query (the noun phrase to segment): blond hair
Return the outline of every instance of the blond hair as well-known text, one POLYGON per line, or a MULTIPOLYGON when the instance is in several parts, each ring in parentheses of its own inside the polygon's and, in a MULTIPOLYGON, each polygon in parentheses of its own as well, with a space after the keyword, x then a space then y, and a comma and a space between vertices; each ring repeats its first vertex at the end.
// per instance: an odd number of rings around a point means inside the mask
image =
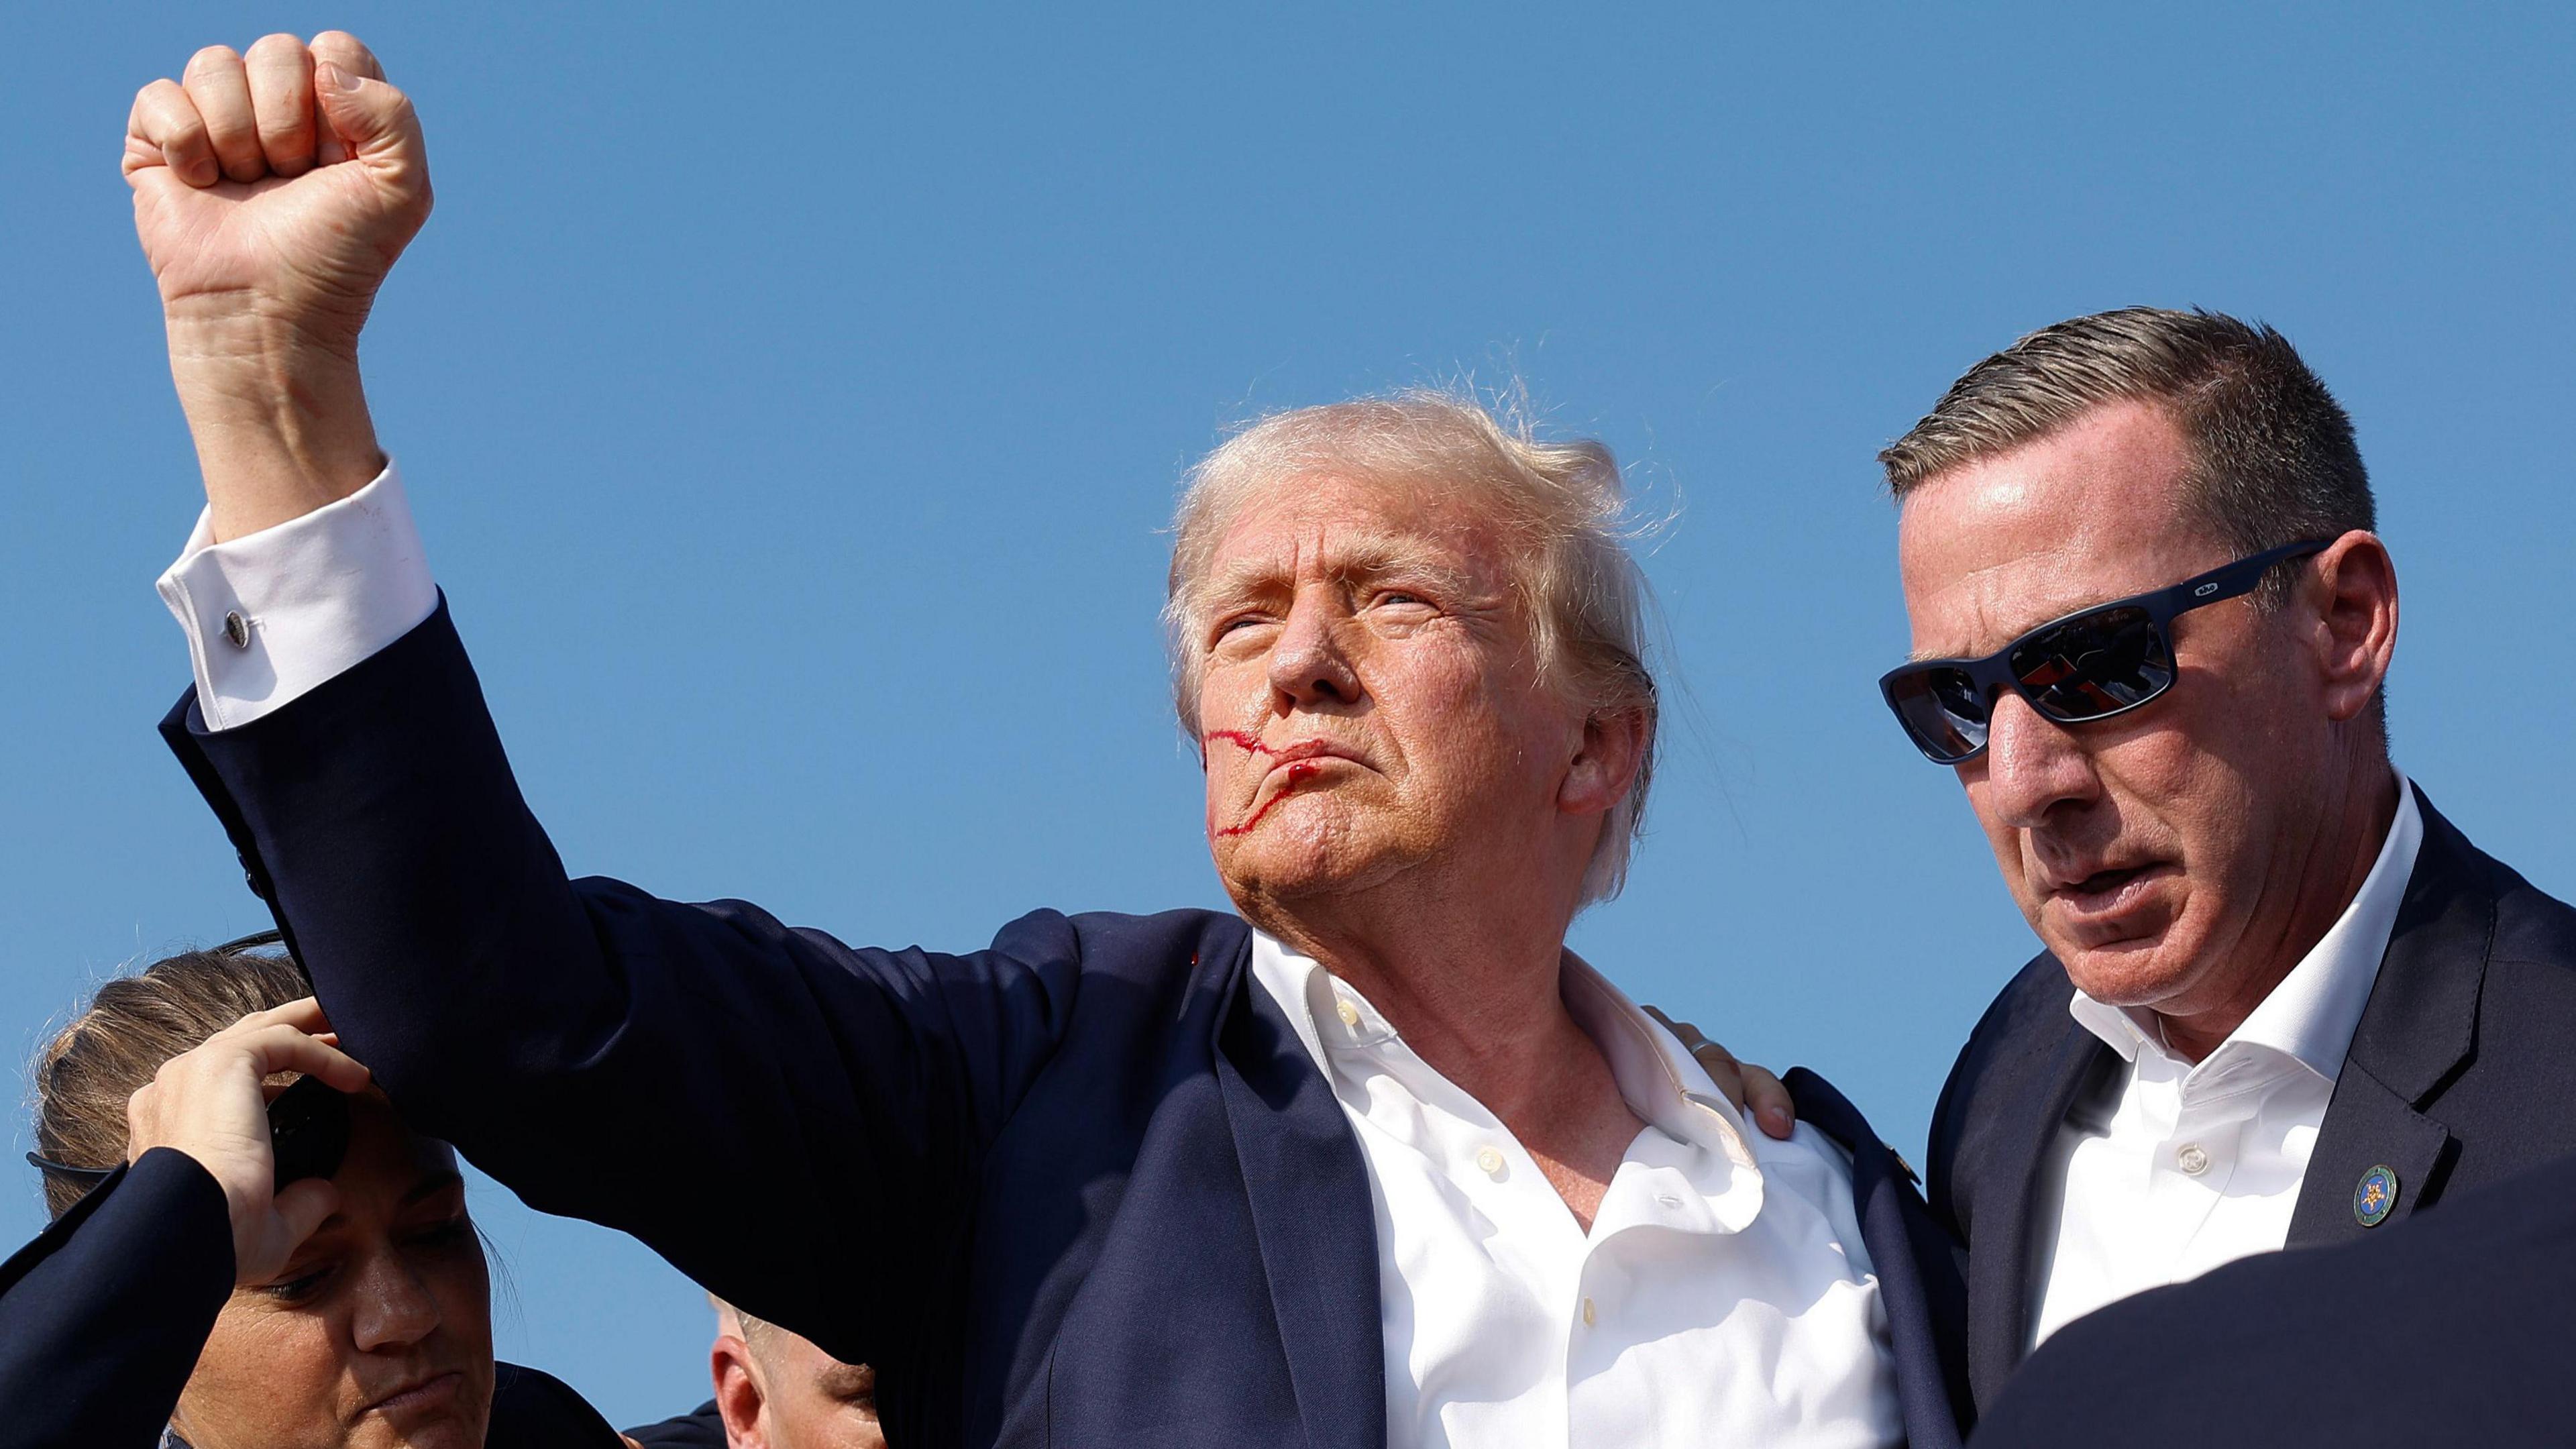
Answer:
POLYGON ((1594 439, 1542 441, 1521 407, 1498 410, 1457 392, 1417 389, 1393 395, 1275 413, 1240 430, 1191 469, 1173 524, 1175 539, 1164 614, 1178 715, 1195 740, 1200 590, 1218 545, 1234 517, 1255 496, 1297 480, 1330 476, 1403 486, 1440 488, 1467 499, 1502 530, 1510 546, 1513 591, 1525 619, 1541 683, 1590 713, 1639 713, 1645 725, 1645 745, 1629 792, 1609 817, 1584 879, 1581 899, 1586 905, 1618 894, 1643 816, 1656 754, 1657 687, 1646 657, 1647 584, 1628 546, 1627 493, 1612 453, 1594 439))

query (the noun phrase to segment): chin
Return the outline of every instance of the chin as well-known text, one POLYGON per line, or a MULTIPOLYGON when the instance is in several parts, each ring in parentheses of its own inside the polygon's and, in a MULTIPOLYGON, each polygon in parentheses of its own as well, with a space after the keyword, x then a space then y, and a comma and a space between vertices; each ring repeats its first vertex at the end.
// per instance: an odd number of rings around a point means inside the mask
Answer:
POLYGON ((2177 928, 2171 927, 2155 935, 2108 943, 2051 940, 2048 945, 2075 985, 2096 1000, 2118 1007, 2159 1009, 2181 997, 2201 977, 2196 940, 2177 928))
POLYGON ((1336 832, 1292 828, 1284 820, 1274 829, 1262 830, 1233 844, 1217 861, 1226 888, 1236 898, 1285 902, 1347 893, 1377 885, 1401 871, 1411 859, 1407 854, 1372 842, 1362 844, 1336 832))

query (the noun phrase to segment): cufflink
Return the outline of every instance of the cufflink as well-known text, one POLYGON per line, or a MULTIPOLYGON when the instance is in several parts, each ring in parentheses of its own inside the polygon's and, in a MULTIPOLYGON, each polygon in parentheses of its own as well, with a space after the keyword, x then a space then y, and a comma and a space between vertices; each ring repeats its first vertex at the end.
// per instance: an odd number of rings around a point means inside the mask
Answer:
POLYGON ((2364 1227, 2375 1227, 2387 1219, 2397 1202, 2399 1191, 2398 1179, 2391 1168, 2384 1164, 2372 1166, 2361 1177, 2354 1192, 2353 1207, 2355 1219, 2364 1227))
POLYGON ((223 621, 223 635, 236 649, 247 650, 251 641, 250 626, 242 613, 237 610, 227 611, 223 621))

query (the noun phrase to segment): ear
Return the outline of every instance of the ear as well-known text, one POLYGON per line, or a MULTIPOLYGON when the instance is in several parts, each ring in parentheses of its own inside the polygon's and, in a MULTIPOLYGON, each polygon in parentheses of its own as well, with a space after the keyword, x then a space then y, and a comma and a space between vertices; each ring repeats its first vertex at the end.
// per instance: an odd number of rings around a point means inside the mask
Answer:
POLYGON ((2392 663, 2399 622, 2399 596, 2393 561, 2381 540, 2371 533, 2358 530, 2346 533, 2318 558, 2314 580, 2299 596, 2314 603, 2316 637, 2329 717, 2339 724, 2361 717, 2376 697, 2392 663))
POLYGON ((1642 708, 1596 710, 1585 718, 1576 751, 1559 789, 1559 810, 1569 814, 1607 813, 1625 799, 1645 759, 1651 718, 1642 708))
POLYGON ((754 1373, 751 1350, 742 1338, 728 1332, 717 1337, 709 1355, 715 1400, 725 1428, 728 1449, 770 1449, 762 1390, 754 1373))

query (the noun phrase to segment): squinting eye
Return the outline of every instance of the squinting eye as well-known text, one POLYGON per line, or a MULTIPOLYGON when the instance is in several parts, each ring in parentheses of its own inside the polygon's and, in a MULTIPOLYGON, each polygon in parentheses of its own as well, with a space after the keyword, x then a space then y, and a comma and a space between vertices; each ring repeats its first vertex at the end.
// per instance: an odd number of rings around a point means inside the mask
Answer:
POLYGON ((329 1275, 329 1269, 324 1267, 297 1277, 261 1286, 258 1291, 281 1301, 290 1303, 303 1301, 314 1295, 329 1275))

